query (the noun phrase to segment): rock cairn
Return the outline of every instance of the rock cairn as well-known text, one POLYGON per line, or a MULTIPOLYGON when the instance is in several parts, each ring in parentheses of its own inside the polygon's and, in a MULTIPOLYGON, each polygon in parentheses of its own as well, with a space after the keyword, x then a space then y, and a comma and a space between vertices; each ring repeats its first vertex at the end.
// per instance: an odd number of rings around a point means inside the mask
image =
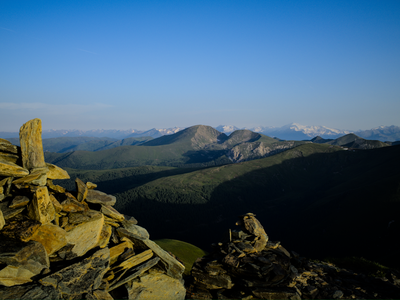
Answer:
POLYGON ((23 125, 20 130, 20 147, 16 147, 6 140, 0 139, 0 299, 111 299, 115 298, 136 299, 156 298, 161 299, 184 299, 186 291, 184 287, 182 277, 184 266, 150 239, 147 230, 137 225, 136 219, 122 214, 113 208, 116 198, 96 190, 97 185, 76 179, 76 192, 70 192, 52 182, 56 179, 69 179, 68 172, 54 165, 45 163, 44 159, 41 135, 41 119, 34 119, 23 125))
POLYGON ((241 226, 241 231, 229 230, 229 237, 226 242, 213 244, 214 251, 208 255, 198 259, 193 265, 190 278, 187 282, 187 299, 194 299, 332 299, 395 299, 400 297, 400 274, 394 270, 388 271, 384 278, 371 277, 344 269, 339 268, 329 263, 312 261, 300 256, 294 252, 289 253, 280 243, 270 241, 262 226, 251 212, 241 216, 236 224, 241 226))

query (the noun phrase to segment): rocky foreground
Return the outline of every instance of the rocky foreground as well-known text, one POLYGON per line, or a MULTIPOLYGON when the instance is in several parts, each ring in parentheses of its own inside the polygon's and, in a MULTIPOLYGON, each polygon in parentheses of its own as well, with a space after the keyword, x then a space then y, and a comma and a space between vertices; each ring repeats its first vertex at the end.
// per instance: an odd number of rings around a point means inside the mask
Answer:
POLYGON ((184 299, 186 291, 182 279, 184 267, 181 263, 150 240, 148 232, 137 224, 136 220, 120 213, 112 207, 116 202, 116 197, 95 190, 96 185, 76 179, 76 192, 69 192, 60 186, 53 184, 52 180, 70 178, 66 171, 54 165, 45 163, 41 135, 41 119, 34 119, 23 125, 20 130, 20 147, 16 147, 6 140, 0 139, 0 299, 167 299, 184 299))
POLYGON ((197 260, 192 268, 191 278, 187 280, 187 298, 192 299, 289 299, 293 300, 308 299, 400 299, 400 273, 394 270, 388 270, 384 276, 379 278, 356 273, 352 271, 341 269, 329 263, 323 262, 317 262, 301 257, 294 252, 290 253, 278 242, 270 241, 262 226, 251 212, 240 217, 236 225, 241 226, 241 230, 229 231, 228 241, 213 245, 214 251, 210 254, 197 260))

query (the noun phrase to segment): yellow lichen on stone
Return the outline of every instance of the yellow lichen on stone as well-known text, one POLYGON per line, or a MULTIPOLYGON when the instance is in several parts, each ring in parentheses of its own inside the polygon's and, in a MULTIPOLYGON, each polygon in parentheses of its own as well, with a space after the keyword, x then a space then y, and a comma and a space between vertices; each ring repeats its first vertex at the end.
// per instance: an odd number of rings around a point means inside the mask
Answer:
POLYGON ((27 122, 21 126, 19 134, 20 142, 21 146, 22 162, 24 168, 30 170, 36 168, 41 168, 46 166, 44 159, 44 155, 41 135, 42 131, 41 119, 36 118, 27 122))

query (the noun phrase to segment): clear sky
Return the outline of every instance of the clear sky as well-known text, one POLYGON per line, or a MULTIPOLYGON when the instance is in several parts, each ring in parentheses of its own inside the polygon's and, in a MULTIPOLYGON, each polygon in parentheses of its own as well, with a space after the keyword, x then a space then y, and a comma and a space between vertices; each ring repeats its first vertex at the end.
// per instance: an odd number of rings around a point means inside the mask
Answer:
POLYGON ((342 129, 368 129, 381 125, 400 125, 400 0, 325 1, 219 0, 149 1, 72 1, 35 1, 1 0, 0 5, 0 131, 17 131, 24 122, 37 117, 42 119, 44 129, 140 129, 182 127, 200 124, 215 126, 228 124, 240 127, 265 126, 280 126, 293 122, 305 125, 321 125, 342 129))

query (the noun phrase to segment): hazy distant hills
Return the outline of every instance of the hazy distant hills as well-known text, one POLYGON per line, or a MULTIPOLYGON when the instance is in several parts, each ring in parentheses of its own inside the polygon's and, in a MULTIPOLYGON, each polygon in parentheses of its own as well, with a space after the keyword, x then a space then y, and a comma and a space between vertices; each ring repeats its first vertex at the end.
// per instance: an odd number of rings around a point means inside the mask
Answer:
MULTIPOLYGON (((101 138, 95 137, 59 137, 53 138, 43 139, 43 148, 45 152, 52 152, 63 153, 77 151, 99 151, 127 145, 138 145, 148 141, 152 139, 151 137, 141 137, 135 138, 133 137, 120 140, 105 137, 101 138)), ((9 138, 8 140, 14 144, 19 145, 19 138, 9 138)))
MULTIPOLYGON (((360 137, 367 139, 386 141, 395 141, 400 140, 400 126, 381 126, 373 129, 357 131, 333 129, 325 126, 307 126, 294 123, 279 127, 264 127, 262 126, 250 128, 242 128, 269 136, 285 140, 309 140, 314 137, 319 136, 325 139, 335 139, 349 133, 354 133, 360 137)), ((87 137, 112 138, 120 140, 130 137, 143 137, 145 136, 155 138, 162 136, 176 133, 184 129, 183 127, 173 127, 175 128, 159 129, 154 128, 146 131, 130 129, 131 130, 90 130, 86 131, 78 130, 44 130, 42 136, 44 139, 58 137, 87 137)), ((241 128, 232 125, 220 125, 215 128, 220 132, 228 135, 241 128)), ((18 138, 18 132, 0 132, 0 138, 18 138)))
POLYGON ((206 167, 264 157, 289 149, 307 142, 295 141, 281 141, 247 130, 239 130, 228 136, 209 126, 196 125, 173 134, 164 136, 135 145, 112 147, 122 142, 106 142, 110 145, 102 145, 102 148, 94 152, 84 151, 78 151, 62 153, 45 152, 46 161, 65 167, 79 169, 107 169, 133 167, 146 165, 184 167, 206 167))
POLYGON ((346 151, 341 147, 328 144, 307 143, 272 156, 255 160, 195 170, 153 166, 97 171, 69 170, 72 179, 63 183, 73 189, 75 175, 83 180, 98 183, 100 190, 117 195, 116 209, 125 213, 137 215, 140 224, 152 232, 154 238, 173 238, 187 241, 205 248, 212 242, 221 241, 226 234, 226 228, 232 228, 237 216, 245 212, 255 212, 272 240, 278 238, 290 248, 304 255, 315 256, 360 256, 379 261, 399 265, 397 237, 400 233, 400 220, 398 214, 400 207, 400 159, 400 146, 396 146, 360 151, 346 151))

